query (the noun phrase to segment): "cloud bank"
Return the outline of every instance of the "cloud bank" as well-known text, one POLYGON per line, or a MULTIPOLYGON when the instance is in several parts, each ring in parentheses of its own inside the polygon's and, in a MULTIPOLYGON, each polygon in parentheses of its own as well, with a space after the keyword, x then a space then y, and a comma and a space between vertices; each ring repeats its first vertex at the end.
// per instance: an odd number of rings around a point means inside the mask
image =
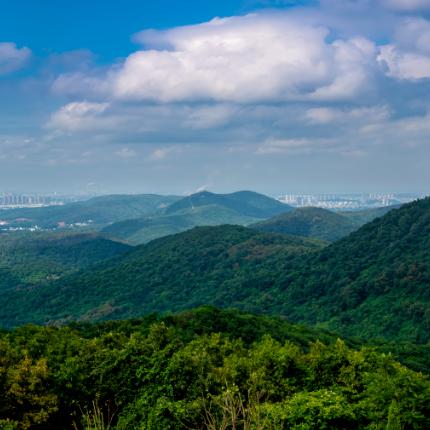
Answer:
MULTIPOLYGON (((211 177, 198 179, 199 183, 216 183, 215 175, 227 180, 231 172, 250 170, 261 172, 260 165, 268 165, 266 174, 278 172, 280 178, 292 171, 300 176, 339 171, 343 165, 346 172, 374 163, 375 177, 392 163, 398 166, 414 154, 419 154, 409 169, 411 175, 425 168, 416 166, 430 154, 430 23, 427 12, 430 0, 322 0, 319 5, 266 10, 239 16, 216 18, 204 23, 161 30, 144 30, 134 35, 134 52, 112 64, 96 65, 96 56, 86 51, 64 54, 51 60, 54 70, 47 81, 49 100, 55 107, 45 113, 39 137, 28 142, 28 153, 40 152, 40 159, 49 158, 49 165, 90 163, 124 164, 141 172, 150 166, 162 177, 187 175, 199 168, 213 172, 211 177)), ((30 50, 10 44, 0 44, 0 74, 9 73, 22 67, 30 57, 30 50)), ((267 0, 264 5, 280 7, 286 2, 267 0)), ((24 143, 19 154, 26 152, 24 143)), ((19 142, 26 142, 26 135, 19 142)))

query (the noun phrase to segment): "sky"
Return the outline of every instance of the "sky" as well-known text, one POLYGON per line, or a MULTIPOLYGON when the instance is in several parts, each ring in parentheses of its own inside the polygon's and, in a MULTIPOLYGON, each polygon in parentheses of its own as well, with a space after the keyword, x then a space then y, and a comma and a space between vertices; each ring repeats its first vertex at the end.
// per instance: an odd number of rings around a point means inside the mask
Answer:
POLYGON ((0 0, 0 191, 52 193, 163 193, 186 194, 205 189, 224 193, 247 188, 272 195, 291 193, 398 192, 429 192, 430 175, 430 0, 331 0, 309 1, 279 0, 178 0, 68 1, 0 0))

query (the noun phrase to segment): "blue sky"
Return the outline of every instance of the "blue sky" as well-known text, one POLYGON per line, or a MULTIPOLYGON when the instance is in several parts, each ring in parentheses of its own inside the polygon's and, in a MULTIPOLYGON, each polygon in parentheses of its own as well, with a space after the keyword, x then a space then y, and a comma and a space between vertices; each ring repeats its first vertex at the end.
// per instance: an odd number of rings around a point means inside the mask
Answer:
POLYGON ((287 192, 428 191, 430 146, 430 0, 323 0, 319 2, 292 2, 287 0, 173 1, 38 1, 1 2, 0 27, 0 190, 55 192, 133 192, 188 193, 205 187, 214 191, 230 191, 247 188, 273 194, 287 192))
POLYGON ((159 0, 155 1, 127 0, 122 2, 98 0, 86 1, 82 0, 68 1, 45 0, 41 2, 29 0, 25 1, 2 2, 0 36, 2 40, 12 40, 21 45, 31 45, 36 54, 42 56, 55 52, 61 52, 82 49, 88 49, 99 55, 105 61, 113 60, 119 56, 125 56, 133 50, 131 35, 145 28, 165 28, 207 21, 217 15, 226 16, 244 13, 252 7, 250 2, 234 0, 206 1, 189 0, 185 2, 178 0, 159 0))

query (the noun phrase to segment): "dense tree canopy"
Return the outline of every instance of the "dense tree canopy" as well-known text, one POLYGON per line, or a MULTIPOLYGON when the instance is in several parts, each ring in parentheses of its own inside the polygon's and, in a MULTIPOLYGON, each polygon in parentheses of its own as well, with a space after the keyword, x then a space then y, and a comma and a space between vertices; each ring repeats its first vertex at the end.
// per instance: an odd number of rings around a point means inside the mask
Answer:
POLYGON ((28 326, 0 334, 0 429, 106 429, 109 425, 115 429, 300 429, 427 429, 430 425, 430 382, 427 377, 401 365, 389 354, 382 354, 371 348, 356 349, 327 333, 309 329, 266 317, 256 317, 231 311, 203 308, 196 311, 161 319, 154 315, 142 320, 108 322, 100 325, 78 324, 61 328, 28 326))

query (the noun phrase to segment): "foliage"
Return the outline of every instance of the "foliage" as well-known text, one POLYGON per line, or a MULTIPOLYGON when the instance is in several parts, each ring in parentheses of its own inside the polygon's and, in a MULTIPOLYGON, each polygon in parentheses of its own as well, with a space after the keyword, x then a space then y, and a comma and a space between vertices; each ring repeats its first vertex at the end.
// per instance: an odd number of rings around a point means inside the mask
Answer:
MULTIPOLYGON (((206 304, 222 307, 235 307, 254 312, 282 315, 293 321, 314 324, 338 332, 347 337, 356 336, 366 339, 380 339, 423 344, 430 342, 430 298, 428 286, 430 282, 430 197, 392 210, 344 238, 326 247, 314 240, 284 235, 261 233, 237 226, 201 227, 179 234, 159 239, 138 247, 115 260, 30 290, 21 288, 5 291, 1 298, 0 323, 4 326, 18 325, 25 322, 45 323, 49 321, 92 320, 135 317, 145 313, 183 310, 206 304)), ((13 273, 5 273, 6 278, 13 277, 13 273)))
POLYGON ((142 320, 112 321, 96 325, 76 324, 60 328, 28 326, 0 334, 0 391, 6 394, 0 397, 0 429, 85 429, 89 430, 122 429, 304 429, 425 429, 430 427, 430 382, 428 378, 397 363, 391 355, 379 353, 372 348, 355 349, 331 335, 266 317, 258 317, 234 311, 223 311, 211 308, 202 308, 194 311, 162 318, 152 315, 142 320), (254 333, 254 328, 260 326, 261 330, 254 333), (246 333, 246 339, 241 338, 240 333, 246 333))
POLYGON ((251 225, 250 227, 259 231, 266 232, 281 233, 307 237, 312 237, 327 241, 334 241, 346 236, 353 231, 357 229, 360 225, 351 221, 341 213, 335 213, 331 211, 320 208, 310 207, 300 208, 293 211, 282 214, 261 222, 251 225))
POLYGON ((118 256, 132 248, 124 244, 106 239, 99 235, 90 233, 82 234, 75 234, 68 232, 15 232, 0 234, 0 271, 4 274, 0 278, 0 290, 44 282, 55 279, 80 269, 87 268, 101 261, 118 256))
POLYGON ((182 232, 190 229, 196 226, 213 226, 225 224, 246 225, 256 221, 258 219, 243 215, 233 210, 223 206, 212 204, 194 207, 167 214, 136 219, 127 220, 114 223, 104 228, 102 232, 108 236, 125 240, 129 243, 136 245, 148 242, 161 237, 182 232))
MULTIPOLYGON (((299 254, 320 250, 322 245, 318 241, 302 238, 260 233, 238 226, 222 226, 218 227, 199 227, 178 235, 162 238, 139 247, 115 260, 101 264, 98 268, 85 271, 75 276, 67 277, 30 291, 15 290, 6 292, 2 299, 3 304, 0 310, 0 322, 5 326, 18 325, 27 322, 45 323, 52 320, 65 321, 73 319, 96 320, 135 317, 154 311, 177 311, 206 304, 235 306, 270 289, 274 278, 281 275, 287 263, 299 254)), ((261 309, 262 300, 249 305, 253 310, 261 309)))
POLYGON ((267 218, 293 209, 291 207, 267 196, 255 192, 247 191, 241 191, 229 194, 215 194, 207 191, 203 191, 198 193, 188 196, 172 204, 166 208, 165 213, 170 214, 202 206, 215 205, 229 209, 243 216, 254 218, 267 218))
POLYGON ((318 323, 333 330, 338 330, 346 336, 357 335, 367 338, 377 337, 426 343, 430 340, 430 297, 429 293, 430 277, 430 197, 392 210, 384 216, 369 223, 347 237, 322 250, 318 255, 314 255, 295 261, 294 267, 278 283, 272 294, 282 298, 282 303, 273 304, 276 311, 286 315, 293 320, 311 323, 318 323))

